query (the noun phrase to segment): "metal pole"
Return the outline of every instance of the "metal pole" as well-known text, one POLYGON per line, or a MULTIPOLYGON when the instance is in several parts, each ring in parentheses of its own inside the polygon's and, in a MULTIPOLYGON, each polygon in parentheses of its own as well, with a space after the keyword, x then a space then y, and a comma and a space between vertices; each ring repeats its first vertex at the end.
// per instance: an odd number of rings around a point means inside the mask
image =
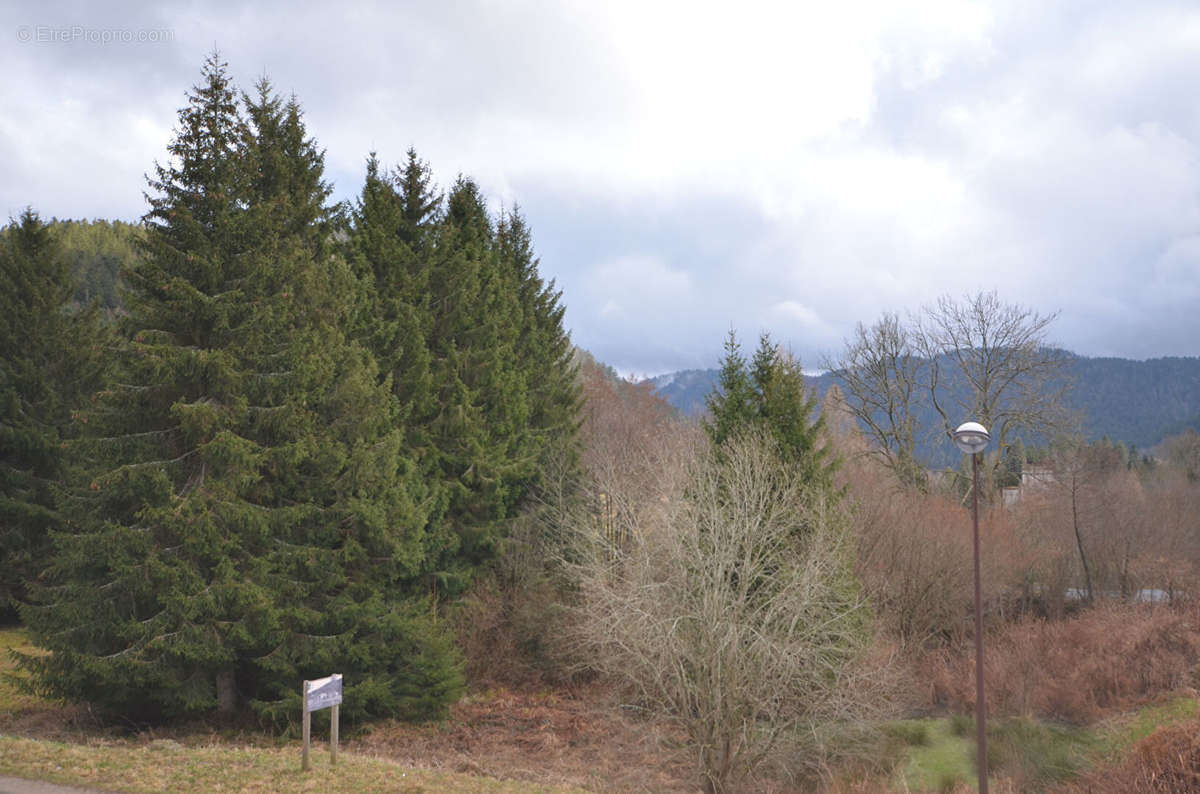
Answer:
POLYGON ((302 726, 303 747, 302 752, 302 771, 306 771, 310 770, 310 750, 311 728, 311 714, 309 708, 309 690, 310 682, 306 680, 303 683, 302 726))
POLYGON ((977 762, 979 781, 978 789, 981 794, 988 794, 988 776, 986 722, 986 710, 984 686, 983 622, 982 617, 980 545, 978 492, 979 488, 978 465, 979 454, 972 454, 973 465, 973 520, 974 542, 975 608, 976 684, 976 696, 977 762))

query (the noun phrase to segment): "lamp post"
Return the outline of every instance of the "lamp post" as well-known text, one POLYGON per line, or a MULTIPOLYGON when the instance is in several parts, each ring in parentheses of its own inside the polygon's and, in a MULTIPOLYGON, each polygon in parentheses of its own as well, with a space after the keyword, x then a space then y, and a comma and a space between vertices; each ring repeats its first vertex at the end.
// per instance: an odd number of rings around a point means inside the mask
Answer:
POLYGON ((978 789, 981 794, 988 794, 986 719, 984 683, 983 629, 981 599, 981 578, 978 489, 978 456, 988 445, 990 437, 986 428, 975 422, 965 422, 952 433, 955 443, 963 452, 972 455, 972 478, 974 555, 976 676, 976 714, 978 789))

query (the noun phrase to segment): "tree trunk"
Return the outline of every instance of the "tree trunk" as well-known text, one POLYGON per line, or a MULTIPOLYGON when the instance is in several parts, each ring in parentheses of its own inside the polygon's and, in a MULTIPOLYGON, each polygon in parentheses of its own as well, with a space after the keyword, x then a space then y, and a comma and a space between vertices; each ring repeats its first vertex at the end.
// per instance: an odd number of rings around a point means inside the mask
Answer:
POLYGON ((1124 546, 1121 566, 1120 581, 1120 588, 1123 601, 1128 601, 1133 594, 1129 571, 1130 560, 1132 551, 1128 534, 1124 546))
POLYGON ((236 712, 238 699, 236 687, 235 675, 233 671, 222 671, 216 675, 216 685, 218 705, 218 713, 225 715, 231 715, 236 712))
POLYGON ((1087 595, 1087 602, 1090 606, 1094 600, 1090 568, 1084 550, 1080 529, 1078 511, 1078 489, 1073 481, 1071 493, 1071 500, 1073 524, 1078 549, 1085 577, 1085 583, 1087 595))

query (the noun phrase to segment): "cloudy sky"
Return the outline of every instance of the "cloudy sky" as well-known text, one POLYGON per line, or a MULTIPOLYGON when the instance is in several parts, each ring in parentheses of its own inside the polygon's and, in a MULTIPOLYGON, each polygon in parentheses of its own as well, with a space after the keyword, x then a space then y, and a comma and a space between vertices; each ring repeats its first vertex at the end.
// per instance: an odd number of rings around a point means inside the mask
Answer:
POLYGON ((531 223, 543 271, 562 288, 574 341, 628 374, 713 366, 730 327, 749 340, 765 328, 811 364, 838 350, 857 322, 918 308, 939 297, 996 289, 1004 300, 1058 315, 1052 340, 1079 353, 1139 358, 1200 353, 1200 6, 1193 2, 943 1, 739 2, 463 2, 311 4, 190 2, 37 4, 2 0, 0 21, 0 211, 11 217, 29 204, 46 216, 138 219, 144 210, 144 174, 163 156, 179 109, 207 54, 217 47, 244 89, 264 73, 303 104, 310 132, 321 142, 337 199, 358 192, 369 150, 393 164, 413 145, 445 185, 461 172, 477 178, 497 208, 519 204, 531 223))

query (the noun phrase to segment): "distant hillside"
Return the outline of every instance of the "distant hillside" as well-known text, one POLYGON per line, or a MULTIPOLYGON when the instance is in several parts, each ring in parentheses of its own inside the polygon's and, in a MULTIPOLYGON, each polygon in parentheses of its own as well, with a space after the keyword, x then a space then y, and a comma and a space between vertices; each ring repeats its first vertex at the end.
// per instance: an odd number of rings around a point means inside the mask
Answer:
POLYGON ((649 379, 656 393, 665 399, 682 414, 692 417, 698 417, 704 413, 706 396, 711 392, 717 382, 719 374, 719 369, 691 369, 662 375, 649 379))
POLYGON ((56 220, 48 224, 56 234, 63 252, 71 265, 73 277, 77 285, 76 301, 83 305, 97 300, 103 310, 116 311, 121 308, 121 269, 138 261, 142 255, 138 247, 142 231, 140 226, 120 221, 93 220, 56 220))
POLYGON ((1144 449, 1157 443, 1167 436, 1181 432, 1189 427, 1200 430, 1200 358, 1161 358, 1139 361, 1115 358, 1074 358, 1073 374, 1076 380, 1072 396, 1072 406, 1084 412, 1085 431, 1090 440, 1107 435, 1114 441, 1121 440, 1144 449))
MULTIPOLYGON (((694 369, 665 374, 649 379, 656 393, 660 395, 681 413, 691 417, 699 417, 704 413, 706 397, 716 385, 719 375, 719 369, 694 369)), ((827 373, 820 376, 806 378, 811 387, 816 389, 819 398, 823 397, 832 381, 830 375, 827 373)))
MULTIPOLYGON (((1091 441, 1107 435, 1110 439, 1145 449, 1189 427, 1200 430, 1200 358, 1161 358, 1142 361, 1116 358, 1090 358, 1070 355, 1068 372, 1075 380, 1070 406, 1084 414, 1084 433, 1091 441)), ((681 412, 690 416, 699 416, 704 412, 705 397, 717 382, 719 369, 673 372, 650 380, 656 391, 681 412)), ((835 376, 827 373, 809 380, 819 396, 823 396, 835 376)), ((937 459, 941 455, 926 455, 937 459)))

